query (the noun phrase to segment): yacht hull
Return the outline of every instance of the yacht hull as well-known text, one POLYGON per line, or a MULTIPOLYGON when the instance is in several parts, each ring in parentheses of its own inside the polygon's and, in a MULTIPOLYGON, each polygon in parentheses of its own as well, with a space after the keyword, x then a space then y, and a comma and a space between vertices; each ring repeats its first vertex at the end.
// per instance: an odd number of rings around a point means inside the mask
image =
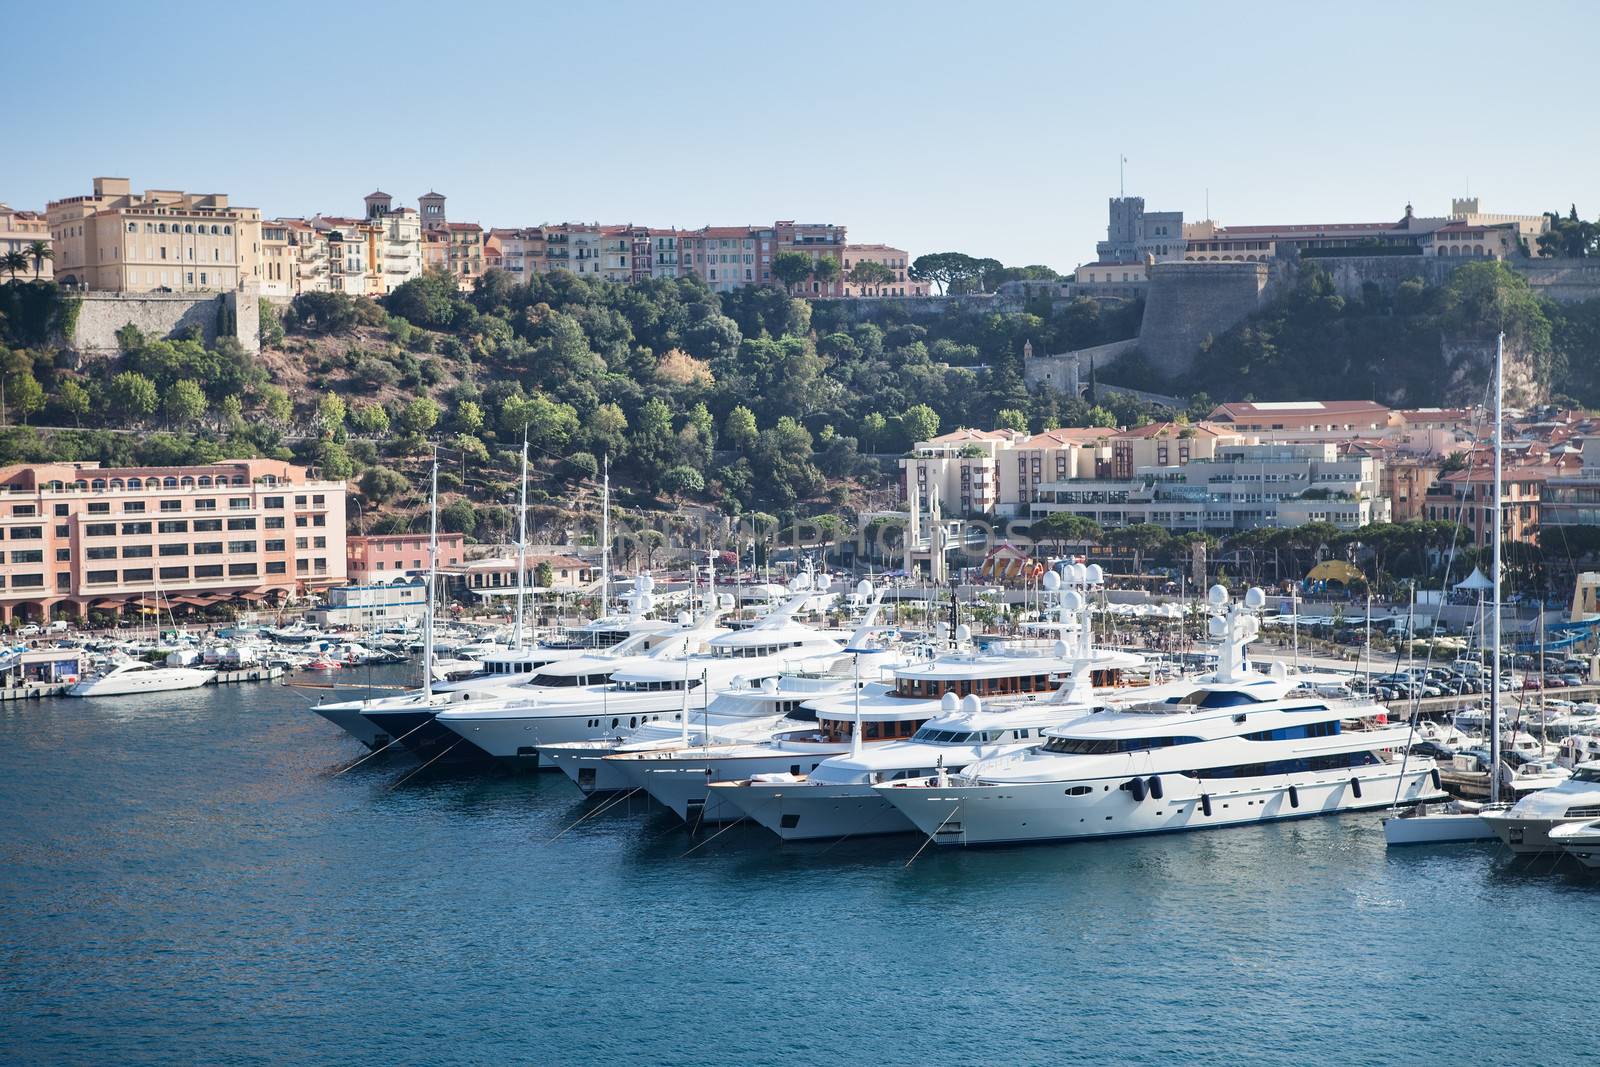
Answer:
POLYGON ((1475 813, 1442 812, 1390 818, 1384 821, 1385 840, 1388 847, 1493 840, 1496 835, 1491 827, 1475 813))
POLYGON ((669 717, 677 711, 676 705, 670 710, 653 706, 624 708, 584 704, 575 706, 570 714, 549 714, 483 717, 447 717, 439 721, 439 728, 468 741, 476 748, 495 758, 525 766, 545 767, 539 752, 541 746, 602 740, 620 730, 632 730, 644 722, 669 717))
POLYGON ((391 738, 382 728, 367 719, 359 706, 348 704, 312 705, 311 710, 359 741, 369 749, 374 751, 388 744, 391 738))
POLYGON ((849 750, 842 746, 836 749, 796 752, 773 751, 747 755, 719 754, 714 746, 707 756, 686 752, 667 758, 630 759, 626 756, 610 757, 617 763, 624 764, 633 784, 642 786, 650 795, 691 825, 733 821, 744 817, 744 812, 723 795, 727 791, 708 788, 713 781, 736 781, 767 773, 809 773, 825 758, 849 750))
POLYGON ((787 842, 830 840, 839 838, 916 832, 914 824, 868 784, 810 785, 799 783, 741 783, 712 784, 710 793, 736 806, 742 813, 787 842))
MULTIPOLYGON (((1389 807, 1395 800, 1400 769, 1382 765, 1289 779, 1281 778, 1202 781, 1177 774, 1161 775, 1162 799, 1149 794, 1139 800, 1117 780, 936 786, 878 785, 877 790, 921 831, 942 845, 1008 844, 1079 840, 1235 826, 1389 807), (1086 788, 1090 791, 1073 797, 1066 789, 1086 788)), ((1432 782, 1431 768, 1416 770, 1405 771, 1402 803, 1446 798, 1432 782)))
POLYGON ((159 668, 154 670, 84 679, 71 686, 64 695, 80 698, 133 695, 186 690, 201 687, 214 678, 213 672, 197 668, 159 668))
POLYGON ((1492 833, 1515 854, 1526 855, 1562 851, 1565 845, 1559 840, 1551 837, 1552 830, 1566 824, 1592 821, 1593 815, 1569 818, 1513 816, 1506 810, 1485 815, 1482 819, 1492 833))
POLYGON ((1600 832, 1591 820, 1582 823, 1565 825, 1552 831, 1552 840, 1571 857, 1587 868, 1600 871, 1600 832))
POLYGON ((494 762, 486 753, 464 738, 445 728, 436 721, 437 712, 433 709, 410 709, 406 710, 370 710, 363 713, 370 723, 393 739, 421 762, 435 766, 460 767, 486 765, 494 762))

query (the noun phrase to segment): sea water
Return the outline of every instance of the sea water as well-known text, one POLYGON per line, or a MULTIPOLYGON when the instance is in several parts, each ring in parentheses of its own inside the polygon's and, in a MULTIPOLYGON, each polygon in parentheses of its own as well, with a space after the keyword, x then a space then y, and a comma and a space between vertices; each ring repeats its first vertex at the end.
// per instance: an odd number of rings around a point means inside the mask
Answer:
POLYGON ((137 697, 12 703, 0 709, 0 1063, 882 1063, 886 1064, 1594 1062, 1593 984, 1600 933, 1600 882, 1569 863, 1514 858, 1489 845, 1386 852, 1376 814, 1076 845, 963 851, 927 848, 913 835, 788 847, 751 825, 695 835, 638 797, 600 815, 563 775, 415 775, 407 757, 376 757, 340 774, 365 750, 305 708, 315 695, 297 687, 245 685, 137 697))

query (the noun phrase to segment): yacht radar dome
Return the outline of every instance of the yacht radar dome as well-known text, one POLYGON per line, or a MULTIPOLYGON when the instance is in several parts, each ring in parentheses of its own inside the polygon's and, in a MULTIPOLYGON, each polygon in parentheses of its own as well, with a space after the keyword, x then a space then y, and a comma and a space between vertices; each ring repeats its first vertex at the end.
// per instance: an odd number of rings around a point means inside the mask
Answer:
POLYGON ((1072 612, 1078 612, 1084 609, 1085 600, 1082 594, 1076 590, 1068 590, 1063 597, 1063 606, 1065 610, 1072 612))
POLYGON ((856 591, 858 595, 864 598, 869 597, 873 591, 872 583, 866 579, 862 579, 856 586, 856 591))
POLYGON ((971 638, 971 631, 969 626, 963 623, 957 626, 955 633, 957 643, 966 644, 971 638))
POLYGON ((960 699, 960 708, 963 713, 972 714, 979 713, 982 709, 981 699, 975 694, 970 693, 960 699))
POLYGON ((1059 572, 1055 570, 1049 570, 1043 577, 1042 584, 1044 591, 1053 592, 1059 589, 1061 582, 1061 576, 1059 572))
POLYGON ((1252 610, 1259 610, 1265 606, 1266 598, 1263 590, 1258 587, 1251 587, 1246 593, 1244 602, 1246 607, 1252 610))
POLYGON ((1093 585, 1101 585, 1104 581, 1104 575, 1103 568, 1098 564, 1089 564, 1086 568, 1086 579, 1088 584, 1093 585))
POLYGON ((957 710, 959 703, 959 699, 953 691, 946 691, 941 698, 940 705, 941 711, 945 713, 951 713, 957 710))
POLYGON ((1070 650, 1068 644, 1063 640, 1057 640, 1054 645, 1054 653, 1057 658, 1065 659, 1069 654, 1070 650))
POLYGON ((1219 584, 1212 586, 1208 592, 1208 602, 1214 607, 1219 609, 1223 607, 1228 603, 1229 595, 1225 587, 1219 584))

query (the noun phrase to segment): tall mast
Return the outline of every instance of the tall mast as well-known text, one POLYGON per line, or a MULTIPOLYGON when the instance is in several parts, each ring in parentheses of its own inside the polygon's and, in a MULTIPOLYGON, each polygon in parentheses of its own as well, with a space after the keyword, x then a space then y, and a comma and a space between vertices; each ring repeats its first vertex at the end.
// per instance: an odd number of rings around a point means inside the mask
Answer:
POLYGON ((601 619, 609 615, 610 551, 609 522, 609 454, 604 457, 603 493, 602 504, 602 561, 601 574, 602 582, 600 612, 601 619))
POLYGON ((519 651, 523 648, 527 573, 526 566, 527 532, 526 528, 527 508, 528 452, 527 430, 525 426, 521 457, 521 476, 518 518, 518 581, 516 599, 516 618, 514 636, 514 648, 519 651))
POLYGON ((438 540, 438 452, 435 446, 431 477, 430 498, 430 523, 428 585, 426 593, 426 611, 424 620, 423 677, 423 689, 425 697, 432 697, 432 681, 431 674, 435 643, 434 618, 437 580, 438 540))
POLYGON ((1501 567, 1502 542, 1501 501, 1502 488, 1503 382, 1503 332, 1497 338, 1494 371, 1493 486, 1489 510, 1492 523, 1492 606, 1490 622, 1491 654, 1492 658, 1490 700, 1490 804, 1499 804, 1501 747, 1499 705, 1502 576, 1501 567))

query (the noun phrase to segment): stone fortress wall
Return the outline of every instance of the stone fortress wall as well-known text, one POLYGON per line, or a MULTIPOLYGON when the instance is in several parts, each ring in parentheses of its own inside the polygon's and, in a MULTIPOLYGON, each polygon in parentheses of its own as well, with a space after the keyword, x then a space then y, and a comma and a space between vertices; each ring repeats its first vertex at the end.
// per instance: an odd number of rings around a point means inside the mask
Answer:
POLYGON ((128 294, 92 291, 76 294, 81 304, 69 343, 81 353, 93 355, 115 353, 118 348, 116 332, 130 323, 150 337, 170 338, 197 326, 206 345, 213 345, 221 335, 235 337, 248 352, 260 352, 259 288, 252 284, 241 290, 205 293, 148 293, 128 294))

